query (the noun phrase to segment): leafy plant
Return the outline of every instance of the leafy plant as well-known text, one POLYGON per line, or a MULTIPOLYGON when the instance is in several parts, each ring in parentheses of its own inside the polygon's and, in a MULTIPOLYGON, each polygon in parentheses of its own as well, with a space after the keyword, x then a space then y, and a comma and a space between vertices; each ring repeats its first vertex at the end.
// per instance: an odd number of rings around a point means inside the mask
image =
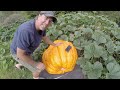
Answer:
MULTIPOLYGON (((120 77, 120 65, 119 67, 120 61, 120 29, 117 23, 115 22, 116 20, 112 18, 108 18, 108 16, 99 14, 99 12, 95 11, 91 13, 89 12, 79 11, 73 12, 75 11, 70 11, 66 12, 57 12, 58 22, 50 27, 47 31, 47 35, 49 36, 51 40, 61 39, 73 42, 74 46, 77 48, 79 59, 78 57, 77 64, 79 64, 82 69, 83 73, 89 78, 87 79, 119 79, 120 77)), ((12 58, 11 59, 9 48, 10 50, 10 44, 12 40, 15 31, 18 25, 24 21, 22 18, 19 23, 19 19, 18 17, 18 22, 14 22, 15 18, 12 19, 14 23, 8 23, 8 25, 4 27, 0 27, 0 67, 1 69, 0 78, 3 78, 2 75, 7 73, 5 71, 13 70, 13 68, 9 69, 15 63, 12 58)), ((44 50, 49 46, 42 42, 41 43, 38 49, 34 52, 34 56, 35 60, 40 60, 41 57, 44 51, 44 50)), ((20 75, 15 75, 20 78, 27 78, 32 76, 26 74, 23 70, 20 75)), ((6 78, 15 78, 15 76, 11 72, 10 77, 6 75, 6 78)), ((36 14, 31 13, 30 17, 34 17, 32 16, 36 14)), ((13 18, 9 19, 6 19, 6 23, 13 18)), ((2 16, 4 14, 0 13, 1 17, 2 16)))
MULTIPOLYGON (((100 15, 90 14, 86 12, 85 13, 81 12, 69 12, 71 13, 61 14, 63 15, 58 15, 58 23, 50 28, 49 27, 48 33, 52 30, 53 30, 53 33, 57 31, 58 30, 63 33, 62 34, 55 34, 54 37, 56 37, 52 40, 59 39, 61 39, 71 41, 76 47, 79 53, 79 60, 77 60, 81 62, 77 63, 78 64, 79 64, 83 71, 86 76, 91 79, 92 78, 96 79, 111 78, 110 76, 109 78, 107 66, 110 63, 115 63, 120 64, 120 39, 119 37, 120 33, 120 29, 116 23, 108 19, 107 16, 103 15, 100 15), (55 36, 56 35, 58 36, 55 36)), ((50 35, 52 38, 53 34, 52 33, 48 35, 50 35)), ((114 78, 116 77, 111 77, 114 78)), ((117 78, 119 78, 118 76, 117 78)))

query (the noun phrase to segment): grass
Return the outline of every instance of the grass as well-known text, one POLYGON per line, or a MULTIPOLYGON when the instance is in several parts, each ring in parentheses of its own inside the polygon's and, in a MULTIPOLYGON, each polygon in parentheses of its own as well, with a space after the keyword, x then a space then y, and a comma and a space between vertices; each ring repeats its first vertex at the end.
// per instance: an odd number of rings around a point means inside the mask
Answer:
POLYGON ((10 49, 10 44, 11 40, 10 42, 0 42, 0 79, 32 79, 32 75, 31 71, 27 70, 29 69, 23 68, 22 70, 16 69, 14 65, 15 65, 16 62, 14 60, 11 55, 9 51, 10 51, 9 47, 10 49))
POLYGON ((19 69, 15 68, 14 64, 10 66, 6 69, 0 68, 0 79, 32 79, 32 74, 28 69, 24 68, 23 67, 20 71, 19 69))

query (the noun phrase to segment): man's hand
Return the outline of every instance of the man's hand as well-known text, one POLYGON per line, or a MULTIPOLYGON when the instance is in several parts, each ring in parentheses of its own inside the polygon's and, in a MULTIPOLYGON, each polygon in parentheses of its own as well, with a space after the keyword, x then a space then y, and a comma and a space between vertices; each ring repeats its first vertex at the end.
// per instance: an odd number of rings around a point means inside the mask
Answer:
POLYGON ((36 66, 40 71, 38 72, 40 72, 45 69, 45 65, 41 62, 38 62, 36 66))
POLYGON ((55 44, 54 45, 54 46, 58 46, 62 44, 64 44, 60 42, 55 44))
POLYGON ((54 46, 58 46, 62 44, 61 42, 57 43, 56 44, 51 41, 47 36, 45 36, 41 38, 46 42, 46 43, 54 46))

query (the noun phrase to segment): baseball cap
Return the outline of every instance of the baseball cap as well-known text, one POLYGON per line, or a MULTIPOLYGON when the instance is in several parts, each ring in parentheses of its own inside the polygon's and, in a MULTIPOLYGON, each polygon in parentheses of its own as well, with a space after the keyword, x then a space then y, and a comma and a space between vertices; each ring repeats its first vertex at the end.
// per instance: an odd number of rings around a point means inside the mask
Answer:
POLYGON ((52 17, 53 18, 53 22, 56 23, 57 21, 56 17, 55 16, 55 12, 53 11, 41 11, 40 14, 43 14, 48 17, 52 17))

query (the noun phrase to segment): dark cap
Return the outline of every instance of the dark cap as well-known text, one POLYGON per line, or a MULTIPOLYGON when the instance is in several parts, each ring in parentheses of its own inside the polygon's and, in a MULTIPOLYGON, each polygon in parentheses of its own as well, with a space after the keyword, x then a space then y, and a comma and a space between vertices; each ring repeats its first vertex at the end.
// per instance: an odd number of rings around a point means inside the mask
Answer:
POLYGON ((53 22, 56 23, 57 21, 56 17, 55 16, 55 12, 53 11, 41 11, 40 14, 43 14, 48 17, 52 17, 53 18, 53 22))

